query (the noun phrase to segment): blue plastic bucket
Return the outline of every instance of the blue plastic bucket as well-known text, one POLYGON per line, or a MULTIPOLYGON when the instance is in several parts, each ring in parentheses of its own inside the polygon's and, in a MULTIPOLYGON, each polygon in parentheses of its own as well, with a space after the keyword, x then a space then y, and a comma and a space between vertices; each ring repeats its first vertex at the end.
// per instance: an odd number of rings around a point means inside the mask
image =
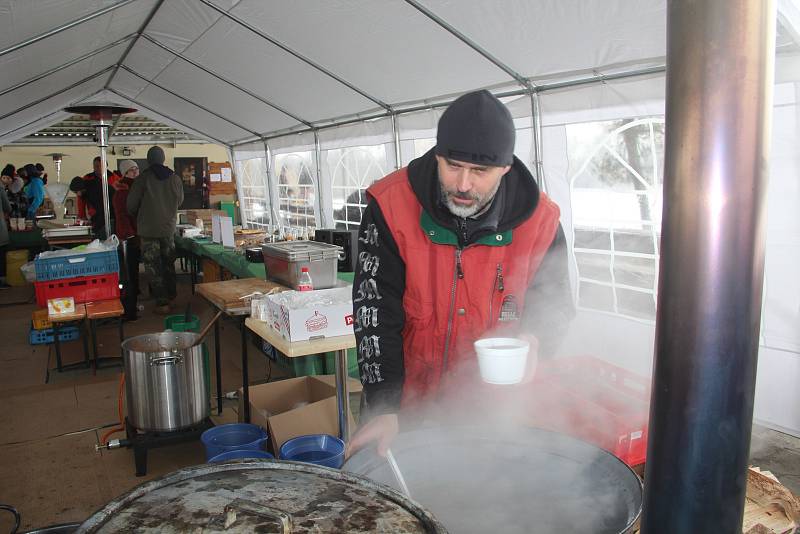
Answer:
POLYGON ((208 460, 208 463, 217 463, 237 459, 274 459, 274 456, 265 451, 257 450, 233 450, 224 452, 208 460))
POLYGON ((262 451, 268 435, 264 429, 254 424, 236 423, 216 426, 203 432, 201 439, 206 451, 206 461, 222 453, 234 450, 249 450, 262 451))
POLYGON ((295 437, 285 442, 280 448, 280 459, 301 462, 340 469, 344 461, 345 444, 341 439, 327 434, 317 434, 295 437))

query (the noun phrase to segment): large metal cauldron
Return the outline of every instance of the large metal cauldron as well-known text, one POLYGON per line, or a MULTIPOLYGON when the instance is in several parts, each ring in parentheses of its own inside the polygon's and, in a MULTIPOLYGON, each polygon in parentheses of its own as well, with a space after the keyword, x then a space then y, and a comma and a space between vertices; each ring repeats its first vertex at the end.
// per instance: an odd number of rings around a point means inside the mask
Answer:
MULTIPOLYGON (((642 502, 642 485, 640 479, 628 466, 612 455, 591 445, 564 435, 532 428, 498 429, 456 427, 421 429, 398 435, 391 449, 412 498, 431 511, 452 534, 501 532, 505 534, 524 533, 617 533, 631 531, 640 514, 642 502)), ((346 462, 343 469, 369 477, 377 482, 400 488, 386 459, 378 457, 372 449, 361 449, 346 462)))
POLYGON ((253 461, 248 460, 186 468, 142 485, 107 505, 82 524, 77 533, 189 532, 327 533, 447 533, 442 526, 423 508, 387 487, 376 484, 368 479, 328 468, 292 462, 279 462, 271 460, 253 461))
POLYGON ((204 360, 200 340, 197 334, 186 332, 162 332, 164 333, 140 335, 126 340, 122 345, 126 377, 126 391, 128 418, 131 424, 138 429, 146 431, 174 431, 197 424, 209 415, 209 391, 204 376, 204 360))

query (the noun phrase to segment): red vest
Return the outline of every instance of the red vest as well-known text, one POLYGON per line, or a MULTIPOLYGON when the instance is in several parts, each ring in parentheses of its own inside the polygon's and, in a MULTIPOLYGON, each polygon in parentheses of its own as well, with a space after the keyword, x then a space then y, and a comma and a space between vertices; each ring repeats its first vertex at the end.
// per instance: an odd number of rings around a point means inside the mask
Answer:
POLYGON ((402 168, 372 185, 367 192, 377 201, 406 266, 404 297, 405 325, 402 333, 405 376, 401 405, 404 409, 427 399, 442 386, 458 385, 474 378, 478 366, 472 343, 490 332, 494 334, 516 327, 525 305, 526 292, 556 234, 560 212, 558 206, 542 192, 534 213, 518 227, 504 233, 489 235, 459 252, 454 233, 437 225, 423 210, 408 180, 407 169, 402 168), (458 272, 459 255, 462 279, 458 272))

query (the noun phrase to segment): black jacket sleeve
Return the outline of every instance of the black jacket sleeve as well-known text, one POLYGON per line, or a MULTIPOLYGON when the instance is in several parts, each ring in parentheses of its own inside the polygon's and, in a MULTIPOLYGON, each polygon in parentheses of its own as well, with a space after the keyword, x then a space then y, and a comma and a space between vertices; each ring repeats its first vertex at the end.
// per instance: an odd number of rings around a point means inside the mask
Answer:
POLYGON ((358 248, 358 261, 353 285, 354 327, 357 345, 359 371, 363 387, 364 403, 369 417, 389 413, 398 413, 404 377, 402 331, 405 321, 403 306, 403 296, 405 288, 405 265, 378 205, 374 200, 370 200, 363 214, 359 231, 358 248))
POLYGON ((525 309, 523 317, 523 330, 537 336, 539 343, 539 355, 543 358, 553 357, 568 329, 570 321, 575 317, 575 308, 569 279, 567 245, 563 229, 559 223, 556 234, 538 270, 527 291, 525 309))

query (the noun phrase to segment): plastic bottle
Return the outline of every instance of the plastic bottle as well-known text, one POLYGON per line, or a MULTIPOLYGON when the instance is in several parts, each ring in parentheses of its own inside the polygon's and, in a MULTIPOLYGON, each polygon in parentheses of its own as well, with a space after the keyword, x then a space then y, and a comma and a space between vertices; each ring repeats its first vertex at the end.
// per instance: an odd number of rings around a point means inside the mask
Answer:
POLYGON ((302 267, 300 276, 298 282, 298 291, 313 291, 313 284, 312 279, 310 275, 308 267, 302 267))

